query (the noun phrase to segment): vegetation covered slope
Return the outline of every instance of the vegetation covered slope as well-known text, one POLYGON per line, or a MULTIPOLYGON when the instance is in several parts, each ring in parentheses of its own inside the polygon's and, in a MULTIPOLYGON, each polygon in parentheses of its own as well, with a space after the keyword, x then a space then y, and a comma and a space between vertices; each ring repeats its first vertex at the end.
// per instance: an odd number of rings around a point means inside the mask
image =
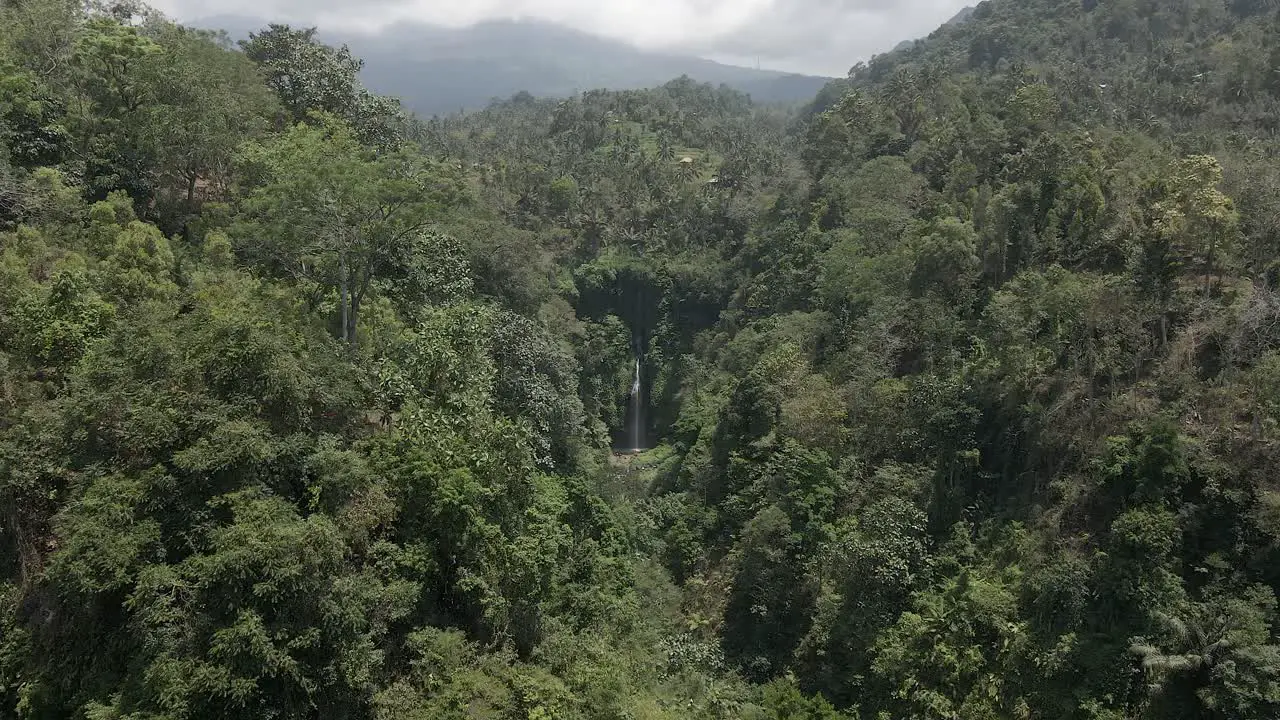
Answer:
POLYGON ((1280 420, 1273 59, 1280 19, 1265 2, 993 0, 926 40, 862 66, 796 117, 753 106, 743 94, 680 80, 652 90, 585 93, 560 102, 520 95, 473 115, 417 122, 357 85, 354 59, 280 27, 257 35, 238 54, 206 35, 42 0, 7 9, 4 46, 0 355, 1 689, 4 712, 26 717, 835 718, 1270 719, 1280 714, 1280 489, 1273 477, 1280 420), (605 460, 609 434, 621 428, 637 348, 656 449, 628 463, 605 460))
MULTIPOLYGON (((912 48, 877 59, 819 97, 790 140, 770 136, 771 119, 757 116, 741 138, 718 122, 697 202, 678 208, 645 191, 622 190, 614 203, 583 192, 579 207, 604 209, 604 230, 544 211, 538 182, 507 181, 508 215, 516 224, 560 226, 587 245, 578 278, 613 280, 613 294, 645 308, 639 321, 617 312, 648 339, 647 372, 666 464, 645 508, 662 539, 655 549, 683 587, 689 620, 750 680, 790 677, 843 708, 890 717, 1271 717, 1278 711, 1274 449, 1276 258, 1272 60, 1277 18, 1264 4, 992 2, 912 48), (784 150, 776 159, 753 152, 757 145, 784 150)), ((516 103, 458 123, 479 163, 511 154, 486 143, 483 127, 505 122, 546 143, 533 168, 551 167, 581 188, 622 187, 656 161, 641 147, 675 145, 713 123, 660 111, 662 99, 616 96, 567 103, 541 122, 516 103), (556 145, 576 140, 627 170, 613 177, 556 145)))
POLYGON ((780 200, 746 237, 734 296, 717 327, 699 339, 705 369, 684 379, 686 399, 669 436, 677 453, 660 496, 667 525, 666 552, 674 572, 706 582, 711 623, 731 662, 756 680, 791 674, 837 703, 897 717, 1271 717, 1277 712, 1275 449, 1274 424, 1275 314, 1274 11, 1261 3, 992 2, 920 44, 857 69, 840 100, 815 106, 803 152, 813 185, 805 195, 780 200))

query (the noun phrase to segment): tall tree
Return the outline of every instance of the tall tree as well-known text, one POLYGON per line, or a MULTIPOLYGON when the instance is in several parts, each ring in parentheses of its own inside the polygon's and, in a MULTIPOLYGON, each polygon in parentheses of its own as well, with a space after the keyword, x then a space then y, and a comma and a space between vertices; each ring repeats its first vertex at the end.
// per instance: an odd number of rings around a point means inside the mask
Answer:
POLYGON ((1168 174, 1169 198, 1159 205, 1158 227, 1162 234, 1171 239, 1184 257, 1200 267, 1204 295, 1209 296, 1212 276, 1220 270, 1238 238, 1238 215, 1231 200, 1219 188, 1223 178, 1223 171, 1217 159, 1211 156, 1197 155, 1179 160, 1171 166, 1168 174))
POLYGON ((411 276, 414 263, 427 261, 419 252, 426 228, 440 213, 460 200, 460 188, 447 177, 429 172, 419 159, 402 153, 381 154, 362 145, 347 126, 332 118, 321 127, 298 125, 276 138, 248 145, 241 155, 242 169, 251 188, 243 204, 241 235, 244 253, 269 271, 338 292, 339 337, 354 345, 362 304, 378 282, 390 282, 411 276))
POLYGON ((156 101, 145 108, 147 116, 146 131, 156 151, 160 180, 177 191, 189 211, 193 209, 198 186, 224 187, 229 179, 230 166, 235 150, 241 143, 260 134, 278 109, 254 65, 241 54, 222 46, 223 38, 211 33, 163 25, 155 36, 164 53, 148 67, 148 82, 156 101))
POLYGON ((347 121, 363 143, 383 147, 396 146, 402 137, 404 120, 398 100, 373 94, 361 85, 358 77, 364 62, 353 56, 346 46, 334 48, 316 41, 316 28, 294 29, 287 25, 273 24, 241 43, 246 55, 260 66, 268 84, 276 93, 294 122, 309 121, 312 112, 330 113, 347 121))

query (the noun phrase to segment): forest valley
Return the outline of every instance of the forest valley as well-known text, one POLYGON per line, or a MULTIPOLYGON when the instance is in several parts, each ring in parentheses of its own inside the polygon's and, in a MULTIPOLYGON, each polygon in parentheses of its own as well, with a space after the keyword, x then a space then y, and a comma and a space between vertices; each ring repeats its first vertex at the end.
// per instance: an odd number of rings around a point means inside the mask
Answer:
POLYGON ((968 19, 854 69, 801 109, 754 105, 746 95, 678 79, 658 88, 544 100, 522 94, 473 114, 417 119, 359 84, 360 60, 300 29, 271 25, 242 42, 179 26, 142 6, 6 0, 0 6, 0 718, 106 720, 419 718, 423 720, 1276 719, 1280 714, 1280 16, 1270 0, 988 0, 968 19))

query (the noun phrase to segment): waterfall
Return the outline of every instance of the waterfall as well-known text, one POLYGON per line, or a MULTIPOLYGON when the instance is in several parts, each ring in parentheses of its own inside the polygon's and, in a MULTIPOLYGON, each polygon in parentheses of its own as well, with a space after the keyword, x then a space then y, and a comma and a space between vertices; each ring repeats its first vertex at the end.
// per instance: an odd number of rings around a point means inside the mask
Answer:
POLYGON ((643 444, 644 433, 643 408, 644 400, 642 390, 641 365, 638 353, 635 359, 635 368, 629 403, 630 407, 630 449, 637 451, 644 449, 643 444))

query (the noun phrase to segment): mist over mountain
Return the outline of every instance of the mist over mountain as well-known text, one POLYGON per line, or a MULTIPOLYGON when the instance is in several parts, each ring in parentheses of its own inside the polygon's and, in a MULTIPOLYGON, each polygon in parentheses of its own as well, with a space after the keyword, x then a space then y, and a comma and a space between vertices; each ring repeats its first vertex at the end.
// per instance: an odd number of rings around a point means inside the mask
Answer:
MULTIPOLYGON (((591 89, 631 89, 656 86, 682 75, 713 85, 725 84, 749 94, 760 103, 785 103, 807 101, 820 90, 829 78, 729 65, 694 56, 647 51, 634 46, 549 23, 529 20, 491 21, 460 29, 417 23, 397 25, 374 35, 320 28, 320 36, 325 42, 347 44, 355 55, 364 59, 363 82, 376 92, 400 97, 407 108, 423 115, 444 114, 484 107, 490 102, 523 91, 539 97, 560 97, 591 89)), ((237 40, 268 25, 269 20, 240 16, 214 16, 190 23, 200 27, 225 30, 237 40)))

